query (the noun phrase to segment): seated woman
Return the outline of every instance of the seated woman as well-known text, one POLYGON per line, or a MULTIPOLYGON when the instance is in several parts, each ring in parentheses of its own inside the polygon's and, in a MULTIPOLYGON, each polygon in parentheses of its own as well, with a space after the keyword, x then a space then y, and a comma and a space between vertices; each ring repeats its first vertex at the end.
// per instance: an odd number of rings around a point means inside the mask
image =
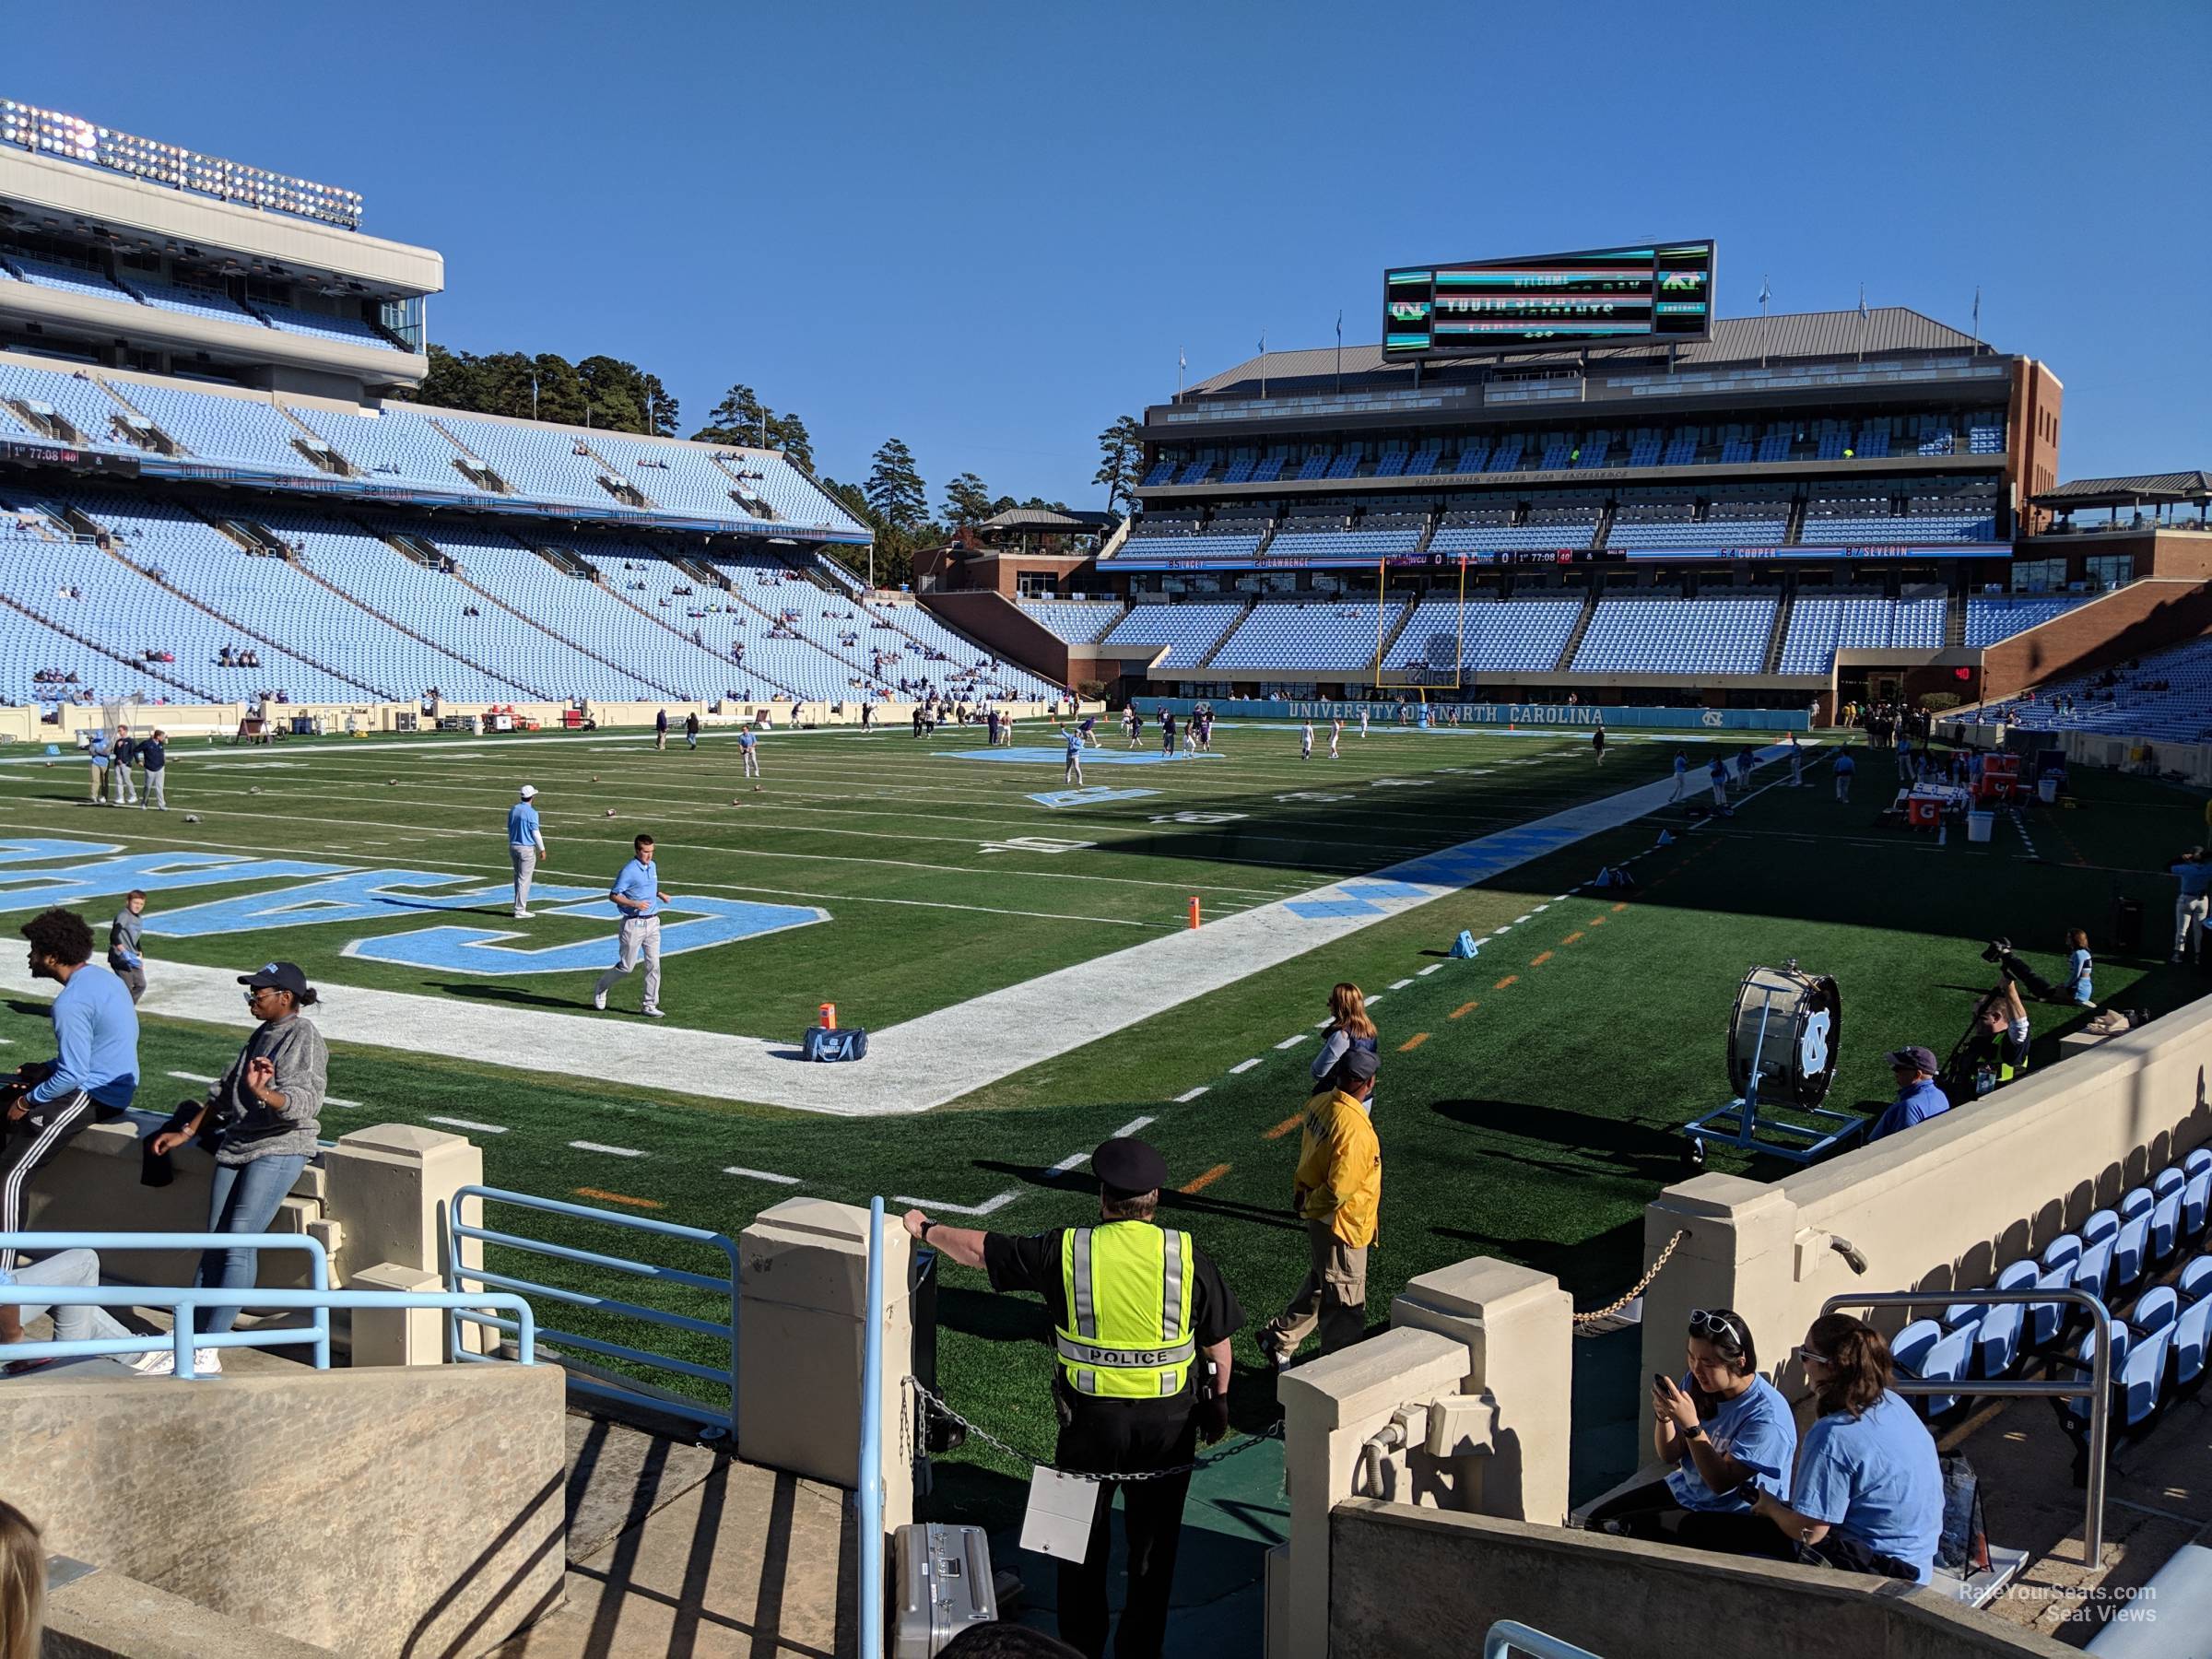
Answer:
MULTIPOLYGON (((318 1000, 297 964, 276 961, 241 978, 249 1011, 260 1023, 203 1102, 187 1102, 150 1144, 154 1155, 166 1155, 207 1127, 216 1135, 208 1232, 245 1235, 265 1233, 317 1146, 317 1124, 327 1085, 328 1054, 321 1031, 300 1013, 318 1000)), ((244 1246, 205 1253, 196 1281, 199 1287, 250 1292, 257 1277, 257 1251, 244 1246)), ((226 1306, 201 1310, 196 1329, 208 1334, 229 1333, 242 1309, 226 1306)), ((201 1347, 195 1357, 196 1374, 220 1374, 219 1350, 201 1347)))
POLYGON ((1880 1333, 1856 1317, 1834 1312, 1816 1320, 1797 1353, 1813 1385, 1817 1417, 1803 1437, 1788 1501, 1763 1490, 1754 1496, 1753 1510, 1777 1529, 1774 1554, 1809 1563, 1927 1583, 1944 1522, 1943 1483, 1936 1448, 1928 1429, 1889 1385, 1894 1369, 1888 1346, 1880 1333))
POLYGON ((1584 1521, 1588 1529, 1733 1553, 1755 1553, 1764 1548, 1771 1530, 1751 1514, 1754 1493, 1778 1496, 1784 1490, 1798 1441, 1792 1407, 1760 1373, 1752 1335, 1740 1315, 1725 1309, 1691 1312, 1687 1340, 1687 1371, 1678 1382, 1655 1375, 1652 1391, 1654 1450, 1661 1462, 1675 1465, 1665 1477, 1604 1501, 1584 1521))

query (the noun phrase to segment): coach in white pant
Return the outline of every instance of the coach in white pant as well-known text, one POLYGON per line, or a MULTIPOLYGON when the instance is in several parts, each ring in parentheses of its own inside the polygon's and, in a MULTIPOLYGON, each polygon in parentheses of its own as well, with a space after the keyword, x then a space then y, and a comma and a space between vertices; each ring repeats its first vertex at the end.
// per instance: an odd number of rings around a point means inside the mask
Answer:
POLYGON ((655 844, 650 834, 635 837, 633 859, 626 864, 610 888, 609 898, 623 914, 618 935, 617 961, 595 983, 593 999, 594 1008, 605 1010, 609 988, 642 962, 645 972, 641 1013, 650 1018, 663 1018, 659 998, 661 980, 659 909, 668 901, 657 886, 654 868, 655 844))
POLYGON ((513 917, 527 920, 532 914, 527 906, 535 866, 547 851, 541 830, 535 800, 537 793, 533 785, 522 785, 517 803, 508 814, 508 830, 513 874, 513 917))

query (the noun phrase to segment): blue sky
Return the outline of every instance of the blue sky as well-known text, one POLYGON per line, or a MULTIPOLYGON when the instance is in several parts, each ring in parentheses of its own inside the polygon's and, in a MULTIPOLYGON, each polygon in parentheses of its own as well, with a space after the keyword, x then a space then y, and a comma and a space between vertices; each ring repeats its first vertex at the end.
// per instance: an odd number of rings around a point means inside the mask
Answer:
POLYGON ((1347 342, 1373 339, 1382 266, 1704 234, 1719 239, 1721 314, 1750 313, 1764 275, 1781 311, 1898 303, 1965 327, 1979 283, 1985 339, 2047 360, 2066 385, 2061 471, 2067 477, 2212 465, 2212 395, 2206 374, 2212 242, 2201 195, 2212 135, 2200 70, 2212 57, 2212 6, 2182 4, 1626 6, 1393 8, 1334 4, 571 5, 393 1, 369 9, 241 2, 211 10, 109 0, 93 44, 69 7, 16 7, 5 92, 142 134, 362 191, 371 231, 444 252, 449 292, 431 301, 432 337, 455 347, 612 354, 656 371, 681 400, 688 432, 734 380, 808 420, 821 470, 853 478, 885 436, 908 440, 932 488, 971 468, 994 489, 1097 506, 1095 434, 1113 418, 1173 393, 1179 348, 1196 377, 1249 356, 1264 325, 1272 347, 1327 345, 1341 308, 1347 342))

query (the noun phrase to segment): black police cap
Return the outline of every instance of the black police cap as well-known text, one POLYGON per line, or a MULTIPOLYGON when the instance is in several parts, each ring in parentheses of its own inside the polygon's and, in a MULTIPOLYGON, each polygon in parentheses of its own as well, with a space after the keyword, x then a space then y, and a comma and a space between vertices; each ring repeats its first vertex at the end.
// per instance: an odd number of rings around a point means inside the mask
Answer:
POLYGON ((1155 1147, 1138 1138, 1118 1137, 1102 1142, 1094 1152, 1091 1163, 1102 1185, 1118 1193, 1138 1194, 1157 1190, 1165 1185, 1168 1172, 1164 1159, 1155 1147))

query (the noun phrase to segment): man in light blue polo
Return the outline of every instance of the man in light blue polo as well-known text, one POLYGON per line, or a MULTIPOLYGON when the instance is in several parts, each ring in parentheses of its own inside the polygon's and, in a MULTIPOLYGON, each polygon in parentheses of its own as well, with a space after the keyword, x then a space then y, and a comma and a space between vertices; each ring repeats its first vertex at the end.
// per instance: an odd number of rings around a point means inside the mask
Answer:
POLYGON ((517 802, 509 811, 507 825, 513 874, 513 918, 529 920, 534 913, 527 908, 535 867, 548 853, 541 830, 535 785, 522 785, 517 802))
POLYGON ((661 979, 659 909, 668 901, 658 887, 654 865, 655 845, 650 834, 635 837, 633 859, 625 865, 613 883, 609 897, 622 915, 618 935, 618 962, 597 979, 593 994, 594 1008, 605 1010, 608 988, 643 961, 645 974, 641 1014, 652 1018, 664 1018, 659 1003, 661 979))
POLYGON ((2212 862, 2207 862, 2203 847, 2194 847, 2169 868, 2180 886, 2175 905, 2175 939, 2171 961, 2179 964, 2193 954, 2192 944, 2199 946, 2206 924, 2208 896, 2212 896, 2212 862))

